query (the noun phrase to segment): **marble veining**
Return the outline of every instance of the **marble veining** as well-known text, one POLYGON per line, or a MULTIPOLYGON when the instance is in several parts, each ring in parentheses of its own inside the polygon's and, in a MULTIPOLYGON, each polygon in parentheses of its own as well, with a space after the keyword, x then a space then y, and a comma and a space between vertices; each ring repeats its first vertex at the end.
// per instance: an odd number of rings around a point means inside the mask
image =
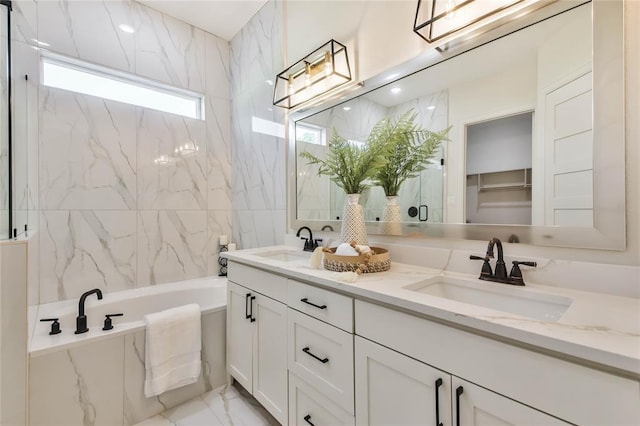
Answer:
POLYGON ((38 1, 38 41, 48 45, 44 46, 60 53, 126 71, 134 71, 134 34, 124 32, 119 27, 120 23, 133 26, 134 17, 133 13, 134 1, 115 1, 101 0, 94 2, 59 0, 61 1, 38 1))
POLYGON ((137 250, 138 260, 138 286, 145 286, 205 276, 207 272, 207 240, 206 236, 207 216, 206 211, 140 211, 138 217, 138 229, 139 229, 137 250))
POLYGON ((107 291, 122 290, 135 287, 136 275, 136 213, 128 211, 42 211, 40 218, 40 303, 77 297, 89 288, 99 287, 107 291))
POLYGON ((240 426, 260 426, 275 425, 279 424, 265 409, 260 406, 247 391, 237 385, 229 387, 224 386, 213 390, 203 395, 139 423, 135 426, 194 426, 209 425, 240 426))
POLYGON ((286 140, 253 131, 254 118, 284 126, 284 111, 272 105, 273 89, 273 80, 276 74, 285 68, 283 46, 284 11, 282 2, 267 2, 230 42, 231 114, 234 118, 231 130, 232 139, 231 156, 234 168, 231 178, 234 232, 234 238, 241 247, 254 247, 258 244, 274 244, 282 240, 281 232, 286 226, 286 140), (266 222, 274 225, 265 227, 266 222))
POLYGON ((136 57, 135 72, 141 75, 180 87, 201 93, 205 92, 205 32, 195 27, 188 25, 174 18, 142 5, 135 3, 135 27, 136 31, 135 44, 136 57))
POLYGON ((136 205, 136 134, 135 107, 117 102, 71 93, 64 90, 41 88, 42 116, 40 128, 41 166, 40 180, 41 206, 46 209, 134 209, 136 205))

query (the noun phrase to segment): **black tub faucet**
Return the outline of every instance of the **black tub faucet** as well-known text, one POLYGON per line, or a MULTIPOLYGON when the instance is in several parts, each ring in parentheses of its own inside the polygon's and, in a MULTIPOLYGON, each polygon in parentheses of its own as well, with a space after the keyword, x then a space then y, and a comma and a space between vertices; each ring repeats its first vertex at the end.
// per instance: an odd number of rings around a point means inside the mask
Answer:
POLYGON ((315 239, 314 241, 313 237, 312 232, 310 228, 306 226, 302 226, 304 227, 299 228, 296 234, 297 237, 299 237, 305 241, 303 250, 313 252, 318 246, 318 242, 322 242, 322 239, 315 239), (309 234, 309 238, 303 237, 300 236, 301 231, 306 230, 307 230, 309 234))
POLYGON ((82 294, 79 300, 79 304, 78 315, 76 319, 76 327, 75 334, 79 334, 84 333, 88 331, 87 322, 87 318, 85 314, 85 304, 86 298, 92 294, 96 294, 99 301, 103 298, 101 290, 96 288, 88 291, 82 294))

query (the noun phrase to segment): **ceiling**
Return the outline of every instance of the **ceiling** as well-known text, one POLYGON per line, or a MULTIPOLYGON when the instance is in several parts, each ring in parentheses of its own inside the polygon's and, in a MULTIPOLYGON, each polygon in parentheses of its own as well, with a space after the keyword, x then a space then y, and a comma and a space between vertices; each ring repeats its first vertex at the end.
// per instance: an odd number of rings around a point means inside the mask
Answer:
POLYGON ((261 7, 265 4, 268 0, 136 0, 141 3, 209 32, 226 40, 231 40, 261 7))

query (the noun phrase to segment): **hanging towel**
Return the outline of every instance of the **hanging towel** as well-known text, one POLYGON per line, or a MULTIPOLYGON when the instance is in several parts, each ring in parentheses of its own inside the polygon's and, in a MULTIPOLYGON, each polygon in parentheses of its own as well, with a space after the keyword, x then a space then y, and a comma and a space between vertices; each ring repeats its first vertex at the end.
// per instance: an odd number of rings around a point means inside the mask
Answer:
POLYGON ((147 398, 160 394, 166 391, 197 382, 201 369, 201 312, 198 304, 190 304, 150 314, 145 315, 146 330, 145 349, 145 378, 144 393, 147 398))

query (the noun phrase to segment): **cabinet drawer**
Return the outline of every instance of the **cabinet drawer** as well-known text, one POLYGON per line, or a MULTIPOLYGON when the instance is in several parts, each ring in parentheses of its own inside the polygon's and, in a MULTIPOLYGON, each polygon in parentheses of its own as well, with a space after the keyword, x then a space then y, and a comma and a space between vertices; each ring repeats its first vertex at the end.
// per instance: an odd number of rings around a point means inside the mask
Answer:
POLYGON ((287 303, 290 307, 340 328, 350 333, 353 333, 353 299, 321 288, 308 285, 294 280, 288 279, 288 286, 287 303))
POLYGON ((289 373, 289 425, 312 425, 316 426, 327 425, 354 425, 355 421, 354 417, 304 381, 298 378, 295 374, 289 373))
POLYGON ((285 304, 287 291, 287 278, 258 269, 234 262, 229 262, 228 269, 228 279, 238 284, 279 301, 285 304))
POLYGON ((288 362, 289 370, 308 383, 335 402, 350 414, 354 415, 354 381, 353 358, 353 335, 289 308, 288 316, 288 362))

